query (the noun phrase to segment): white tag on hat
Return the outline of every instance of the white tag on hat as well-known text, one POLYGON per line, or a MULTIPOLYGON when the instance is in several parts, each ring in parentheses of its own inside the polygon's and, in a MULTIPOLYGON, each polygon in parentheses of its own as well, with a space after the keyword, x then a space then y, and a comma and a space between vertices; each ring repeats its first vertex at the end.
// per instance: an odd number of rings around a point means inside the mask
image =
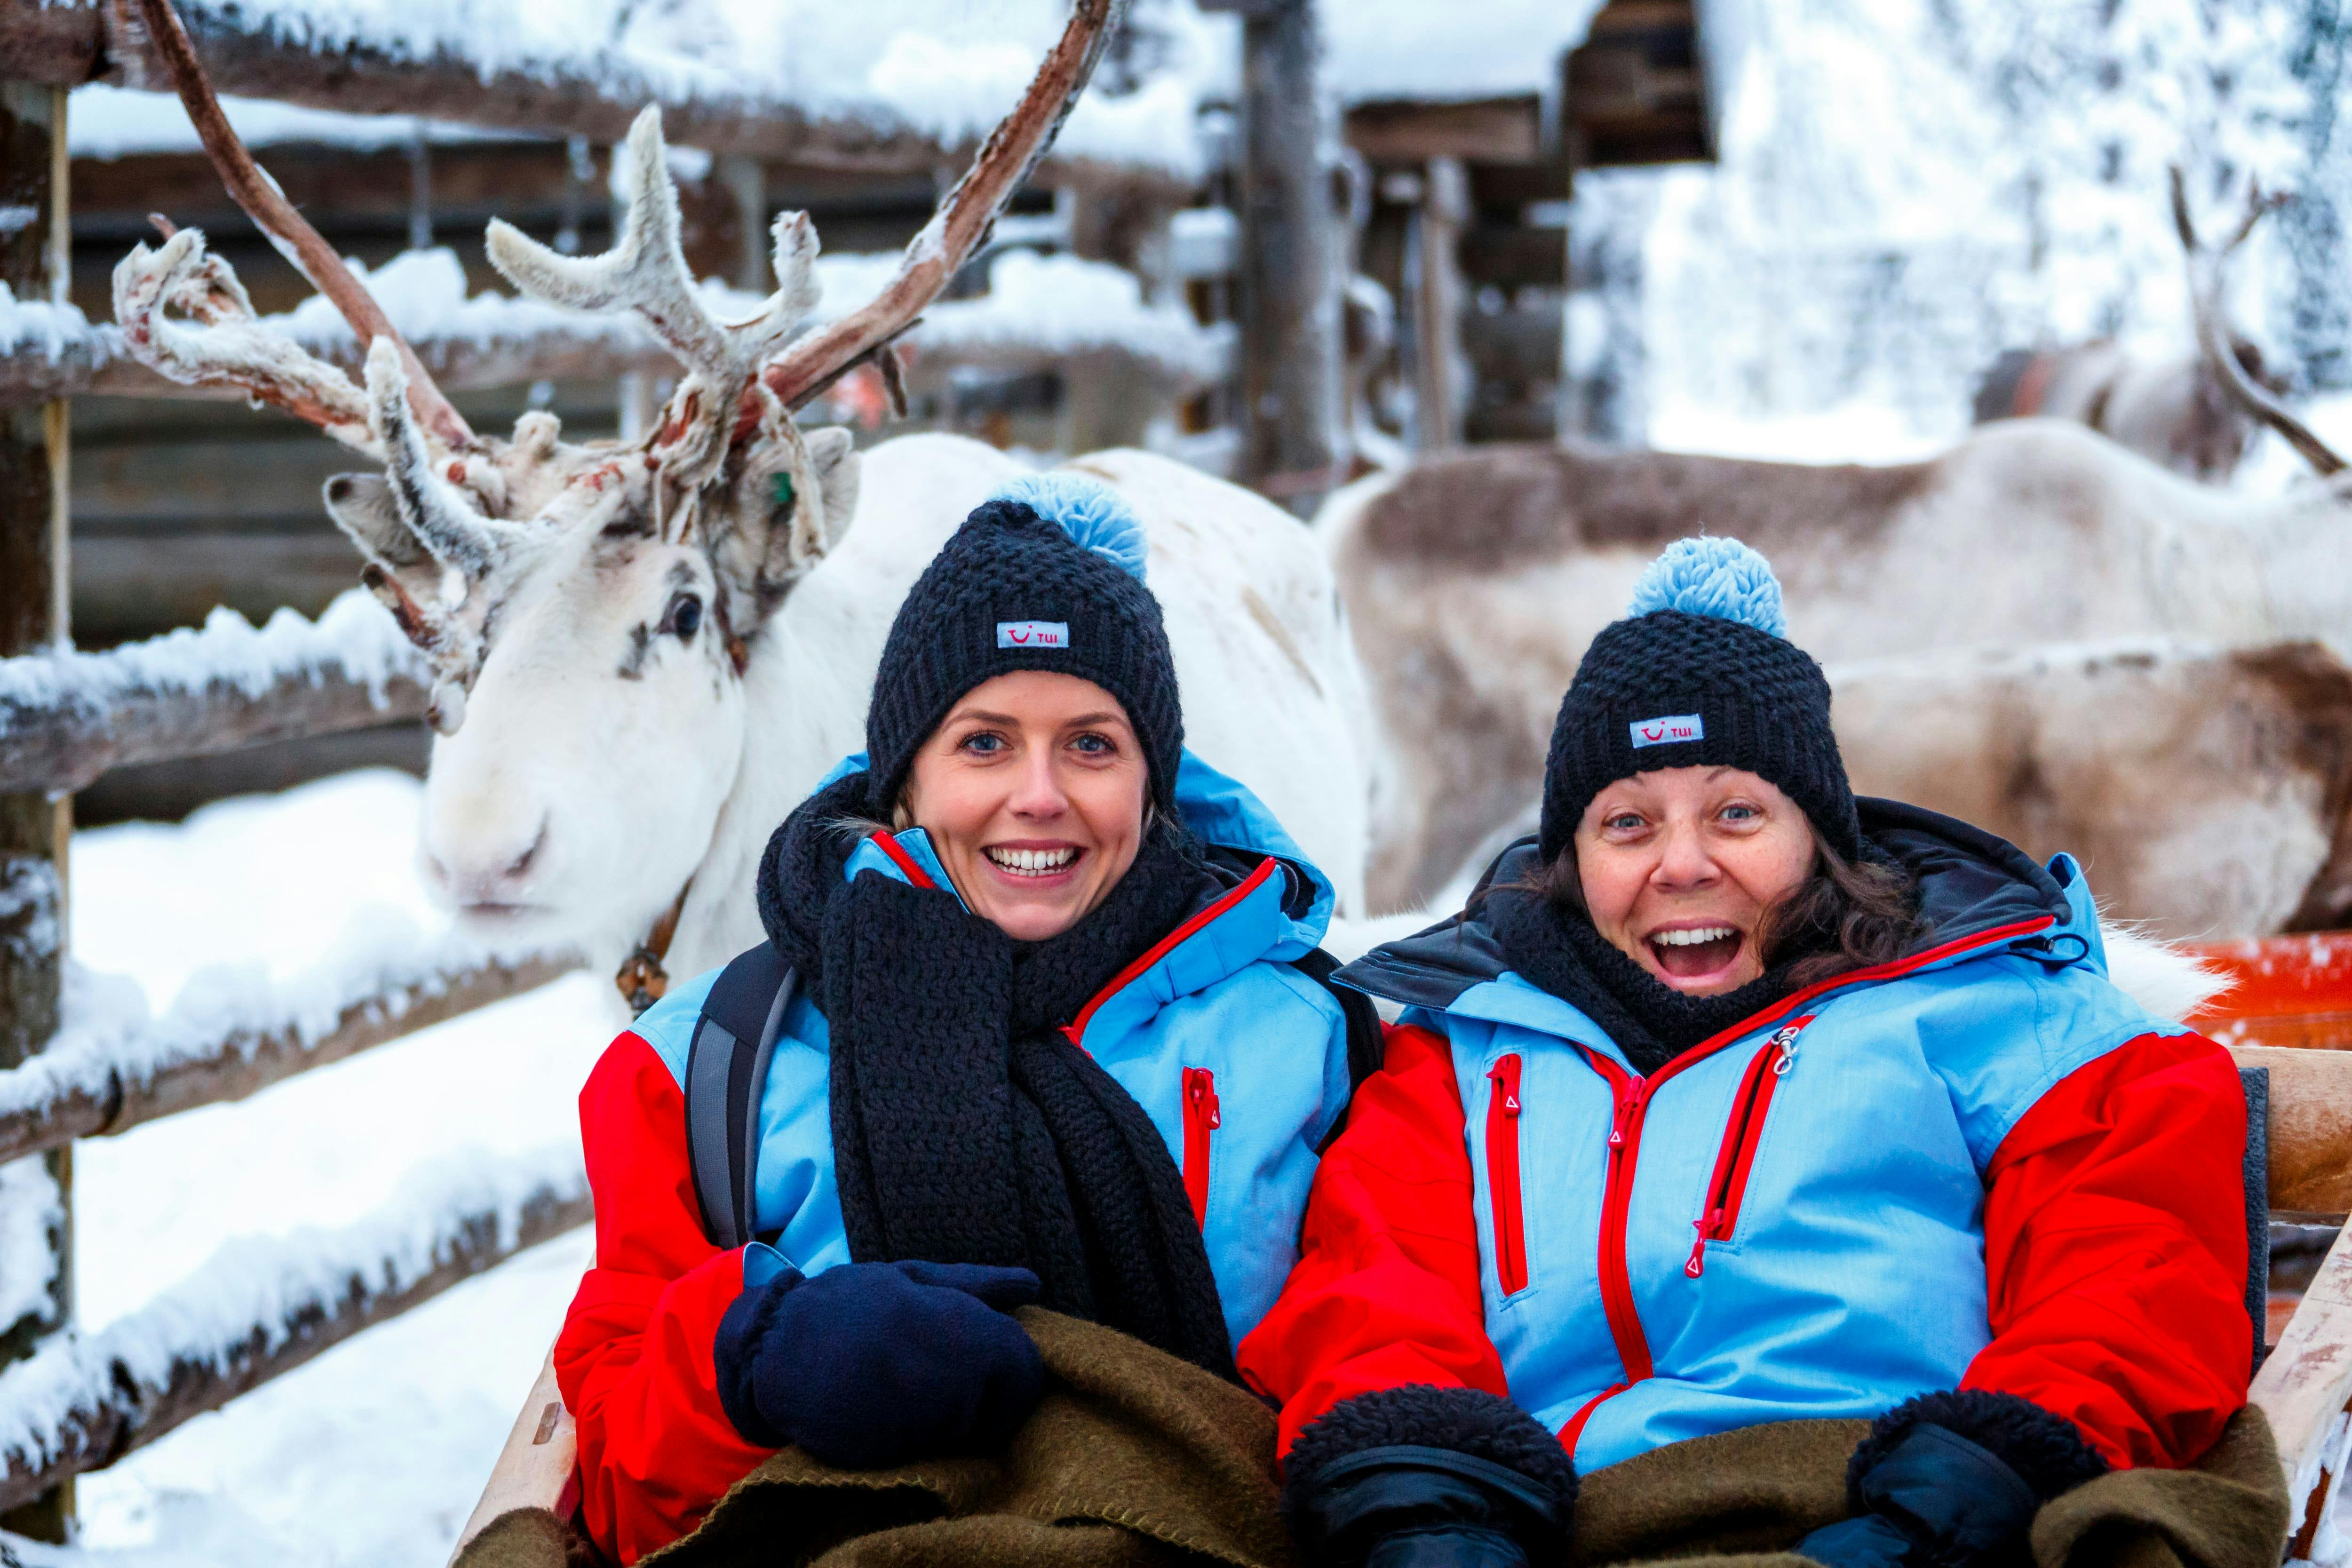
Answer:
POLYGON ((1071 645, 1067 623, 1028 620, 998 623, 996 628, 997 647, 1001 648, 1066 648, 1071 645))
POLYGON ((1666 716, 1631 722, 1631 745, 1635 749, 1659 744, 1698 742, 1704 738, 1704 726, 1701 715, 1694 713, 1675 716, 1666 716))

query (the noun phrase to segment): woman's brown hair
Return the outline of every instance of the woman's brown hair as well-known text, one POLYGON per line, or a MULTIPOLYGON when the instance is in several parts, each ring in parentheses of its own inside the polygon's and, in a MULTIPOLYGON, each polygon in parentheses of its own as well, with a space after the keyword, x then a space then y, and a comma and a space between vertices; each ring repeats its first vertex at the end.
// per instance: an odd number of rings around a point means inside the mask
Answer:
MULTIPOLYGON (((1856 969, 1889 963, 1910 950, 1927 930, 1918 912, 1916 882, 1899 868, 1870 862, 1848 862, 1808 823, 1815 850, 1811 872, 1803 882, 1766 907, 1758 932, 1759 951, 1768 970, 1790 952, 1807 952, 1790 970, 1791 984, 1801 988, 1856 969)), ((1590 919, 1573 843, 1523 886, 1552 904, 1590 919)))

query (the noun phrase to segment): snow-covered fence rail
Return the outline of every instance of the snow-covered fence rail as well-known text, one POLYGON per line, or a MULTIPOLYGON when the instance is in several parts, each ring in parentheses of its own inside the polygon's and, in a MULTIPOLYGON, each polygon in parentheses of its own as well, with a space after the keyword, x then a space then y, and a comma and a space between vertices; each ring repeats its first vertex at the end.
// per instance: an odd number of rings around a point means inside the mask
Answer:
POLYGON ((490 956, 467 947, 444 946, 401 956, 373 956, 286 988, 244 986, 241 973, 212 990, 195 986, 171 1013, 152 1020, 104 993, 105 980, 76 974, 68 990, 66 1027, 43 1053, 0 1075, 0 1163, 95 1135, 110 1135, 195 1107, 239 1100, 299 1073, 327 1066, 462 1014, 543 985, 579 965, 572 953, 490 956))
POLYGON ((82 787, 112 767, 222 752, 255 744, 362 728, 423 714, 425 700, 416 654, 386 611, 356 588, 337 600, 315 623, 284 609, 257 629, 228 609, 216 609, 203 630, 184 629, 101 653, 55 652, 0 659, 0 791, 62 794, 82 787))
POLYGON ((0 1374, 0 1509, 13 1508, 85 1471, 103 1468, 180 1425, 300 1365, 359 1331, 402 1313, 511 1256, 590 1221, 593 1213, 576 1145, 500 1162, 471 1158, 404 1181, 399 1200, 347 1229, 235 1242, 179 1285, 93 1334, 63 1333, 0 1374))
MULTIPOLYGON (((1172 398, 1226 375, 1230 336, 1202 328, 1179 308, 1146 304, 1134 276, 1109 263, 1013 249, 992 258, 987 294, 934 304, 902 343, 917 381, 971 370, 1013 375, 1047 370, 1076 358, 1100 355, 1172 398)), ((405 253, 366 275, 371 290, 443 389, 467 390, 555 380, 677 374, 677 362, 635 313, 575 311, 492 291, 469 296, 458 258, 446 248, 405 253)), ((87 393, 132 396, 222 398, 237 394, 173 383, 130 358, 113 323, 91 323, 74 307, 0 300, 0 407, 87 393)), ((362 358, 351 329, 322 298, 264 321, 261 325, 355 373, 362 358)), ((853 254, 820 259, 821 323, 863 303, 885 285, 899 258, 853 254)), ((760 308, 755 297, 706 284, 715 313, 740 319, 760 308)))
MULTIPOLYGON (((798 89, 764 58, 733 66, 606 41, 606 31, 557 5, 384 9, 374 18, 345 5, 280 0, 263 7, 231 0, 178 0, 177 7, 215 91, 358 114, 405 114, 537 134, 580 134, 603 144, 620 142, 640 109, 659 103, 670 142, 828 173, 926 175, 975 146, 993 113, 977 116, 920 72, 890 92, 845 93, 821 71, 798 73, 812 85, 798 89)), ((1039 176, 1047 184, 1109 184, 1176 195, 1189 190, 1201 174, 1189 95, 1166 91, 1079 101, 1039 176)), ((0 0, 0 78, 68 86, 100 80, 165 90, 171 83, 133 5, 0 0)))

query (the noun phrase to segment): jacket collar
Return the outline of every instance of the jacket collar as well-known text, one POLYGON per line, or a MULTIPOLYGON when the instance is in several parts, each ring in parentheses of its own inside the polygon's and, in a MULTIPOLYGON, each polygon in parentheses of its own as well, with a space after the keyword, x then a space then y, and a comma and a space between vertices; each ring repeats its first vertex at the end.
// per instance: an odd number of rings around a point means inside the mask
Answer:
MULTIPOLYGON (((1222 892, 1115 978, 1081 1013, 1069 1030, 1076 1043, 1146 1018, 1176 997, 1205 989, 1262 959, 1287 962, 1317 948, 1328 928, 1336 896, 1332 882, 1305 856, 1260 800, 1245 786, 1203 762, 1188 749, 1181 754, 1175 803, 1187 826, 1205 847, 1210 868, 1223 885, 1222 892)), ((871 836, 847 858, 845 879, 870 868, 906 882, 929 881, 953 893, 953 886, 924 829, 871 836)), ((845 757, 817 786, 819 791, 867 765, 863 752, 845 757)))
MULTIPOLYGON (((1900 974, 1925 973, 1997 952, 2014 952, 2053 965, 2083 964, 2104 976, 2106 965, 2095 908, 2078 864, 2063 854, 2043 868, 2010 843, 1958 819, 1897 802, 1857 797, 1864 837, 1916 879, 1929 932, 1895 967, 1900 974)), ((1586 1042, 1604 1041, 1606 1034, 1575 1005, 1539 988, 1512 971, 1479 907, 1490 885, 1524 879, 1538 866, 1536 840, 1531 836, 1507 846, 1480 878, 1467 910, 1409 937, 1383 945, 1339 970, 1335 978, 1377 997, 1456 1016, 1515 1025, 1586 1042)), ((1857 984, 1894 975, 1867 970, 1852 977, 1857 984)))

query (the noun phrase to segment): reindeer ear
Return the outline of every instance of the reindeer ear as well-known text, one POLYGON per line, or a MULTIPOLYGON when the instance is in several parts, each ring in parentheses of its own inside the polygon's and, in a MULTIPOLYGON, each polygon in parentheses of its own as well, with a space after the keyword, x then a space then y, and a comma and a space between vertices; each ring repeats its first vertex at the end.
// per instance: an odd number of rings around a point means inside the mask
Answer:
POLYGON ((859 468, 849 433, 836 428, 822 428, 804 436, 786 421, 751 447, 733 485, 727 511, 730 522, 711 542, 715 565, 754 601, 753 613, 761 616, 772 610, 796 580, 818 564, 845 534, 856 505, 859 468))
POLYGON ((810 470, 816 483, 821 500, 821 515, 811 520, 820 531, 815 552, 820 555, 830 552, 846 531, 856 509, 860 481, 860 465, 850 431, 837 426, 822 427, 803 437, 810 470))

